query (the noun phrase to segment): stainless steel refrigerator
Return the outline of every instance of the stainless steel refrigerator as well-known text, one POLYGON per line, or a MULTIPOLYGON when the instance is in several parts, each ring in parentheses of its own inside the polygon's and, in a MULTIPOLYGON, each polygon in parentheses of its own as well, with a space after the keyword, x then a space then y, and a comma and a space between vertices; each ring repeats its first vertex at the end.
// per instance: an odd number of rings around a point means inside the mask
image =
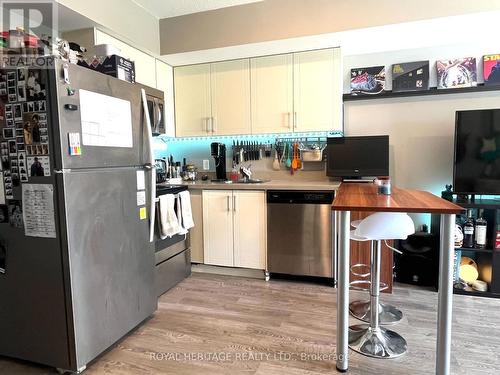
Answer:
POLYGON ((152 242, 150 220, 154 216, 155 182, 151 131, 145 94, 142 87, 55 59, 45 58, 45 67, 35 66, 19 69, 4 69, 0 71, 1 127, 2 182, 0 198, 0 355, 18 358, 76 372, 84 370, 87 364, 150 316, 157 307, 154 274, 154 246, 152 242))

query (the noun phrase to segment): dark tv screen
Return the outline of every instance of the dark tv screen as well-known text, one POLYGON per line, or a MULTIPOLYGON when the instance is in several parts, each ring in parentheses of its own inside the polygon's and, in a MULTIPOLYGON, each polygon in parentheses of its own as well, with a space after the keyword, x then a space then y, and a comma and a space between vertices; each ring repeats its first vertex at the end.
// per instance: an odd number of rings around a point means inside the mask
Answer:
POLYGON ((455 141, 453 190, 458 193, 481 194, 500 194, 500 109, 456 111, 455 141))
POLYGON ((346 178, 357 177, 380 176, 389 176, 389 135, 383 135, 381 136, 338 137, 328 138, 327 147, 327 175, 331 177, 342 177, 346 178))

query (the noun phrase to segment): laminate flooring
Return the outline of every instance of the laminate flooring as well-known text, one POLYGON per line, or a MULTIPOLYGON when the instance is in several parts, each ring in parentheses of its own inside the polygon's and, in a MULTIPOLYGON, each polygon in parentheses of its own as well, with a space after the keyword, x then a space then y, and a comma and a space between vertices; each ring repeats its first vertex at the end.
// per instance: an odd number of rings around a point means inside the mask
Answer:
MULTIPOLYGON (((336 300, 335 289, 327 286, 295 281, 273 280, 266 282, 262 280, 194 272, 193 275, 162 296, 157 311, 151 318, 90 365, 84 373, 89 375, 104 374, 122 375, 137 374, 209 374, 296 375, 335 374, 336 300)), ((350 375, 365 374, 434 374, 437 293, 396 284, 393 295, 383 295, 383 301, 400 307, 405 314, 403 321, 391 327, 407 339, 409 350, 405 356, 391 360, 372 359, 350 351, 350 375)), ((455 295, 453 304, 452 375, 467 375, 500 374, 500 300, 485 298, 455 295)), ((0 374, 52 374, 55 370, 24 362, 0 357, 0 374)), ((351 299, 367 298, 367 293, 351 292, 351 299)), ((354 325, 359 321, 351 319, 354 325)))

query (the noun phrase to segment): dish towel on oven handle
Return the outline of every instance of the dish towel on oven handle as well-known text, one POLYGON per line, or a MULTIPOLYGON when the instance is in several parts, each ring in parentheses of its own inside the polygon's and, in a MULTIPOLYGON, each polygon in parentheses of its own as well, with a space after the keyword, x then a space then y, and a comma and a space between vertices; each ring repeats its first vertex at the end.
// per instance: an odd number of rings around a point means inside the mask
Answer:
POLYGON ((182 209, 181 207, 182 203, 179 195, 176 198, 176 210, 178 221, 179 230, 177 234, 182 235, 187 235, 188 231, 188 230, 183 227, 183 222, 182 209))
POLYGON ((174 194, 166 194, 159 197, 160 215, 160 238, 163 239, 167 238, 179 233, 182 228, 179 225, 179 220, 175 212, 175 202, 176 200, 174 194))
POLYGON ((193 220, 191 204, 189 191, 183 191, 179 193, 179 198, 181 202, 181 208, 182 224, 183 228, 187 230, 194 227, 194 225, 195 225, 193 220))

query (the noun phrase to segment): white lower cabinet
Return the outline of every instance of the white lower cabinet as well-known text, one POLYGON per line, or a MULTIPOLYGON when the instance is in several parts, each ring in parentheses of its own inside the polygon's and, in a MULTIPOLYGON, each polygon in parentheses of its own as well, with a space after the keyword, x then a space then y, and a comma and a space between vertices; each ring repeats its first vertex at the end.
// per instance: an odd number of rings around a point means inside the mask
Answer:
POLYGON ((203 190, 203 224, 204 264, 259 269, 266 269, 266 222, 265 193, 261 191, 233 190, 203 190))

